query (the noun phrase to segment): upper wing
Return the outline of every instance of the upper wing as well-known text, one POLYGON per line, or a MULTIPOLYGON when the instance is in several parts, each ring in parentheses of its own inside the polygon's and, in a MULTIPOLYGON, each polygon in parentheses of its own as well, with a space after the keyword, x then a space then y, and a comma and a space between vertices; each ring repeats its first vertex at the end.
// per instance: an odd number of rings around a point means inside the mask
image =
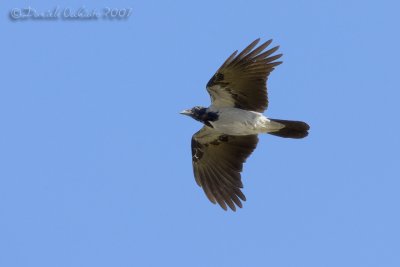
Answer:
POLYGON ((217 202, 222 208, 226 210, 228 205, 232 210, 236 210, 235 204, 240 207, 243 207, 240 199, 244 201, 247 200, 239 188, 243 187, 241 180, 241 173, 243 164, 248 157, 256 147, 258 140, 257 135, 239 136, 235 136, 225 135, 217 132, 209 127, 205 126, 199 131, 192 136, 192 158, 194 174, 197 184, 202 187, 209 200, 215 204, 217 202))
POLYGON ((278 65, 282 63, 281 61, 274 61, 280 58, 283 54, 271 55, 278 50, 279 45, 264 52, 263 51, 266 47, 271 44, 272 40, 267 41, 253 50, 260 40, 259 38, 246 47, 239 55, 236 50, 223 64, 207 84, 207 90, 211 97, 212 104, 216 107, 235 107, 247 110, 262 112, 268 107, 268 100, 266 86, 268 76, 273 69, 278 65))

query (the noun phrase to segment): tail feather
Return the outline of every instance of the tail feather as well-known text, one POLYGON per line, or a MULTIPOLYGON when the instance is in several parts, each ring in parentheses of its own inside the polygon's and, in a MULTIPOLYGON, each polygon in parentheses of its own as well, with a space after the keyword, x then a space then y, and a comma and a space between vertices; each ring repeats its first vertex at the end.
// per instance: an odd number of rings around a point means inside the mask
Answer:
POLYGON ((283 125, 284 125, 284 127, 276 131, 272 132, 268 132, 269 134, 285 138, 294 138, 298 139, 306 137, 308 135, 308 131, 310 128, 308 124, 304 122, 300 121, 278 120, 280 119, 270 119, 271 121, 279 123, 283 125))

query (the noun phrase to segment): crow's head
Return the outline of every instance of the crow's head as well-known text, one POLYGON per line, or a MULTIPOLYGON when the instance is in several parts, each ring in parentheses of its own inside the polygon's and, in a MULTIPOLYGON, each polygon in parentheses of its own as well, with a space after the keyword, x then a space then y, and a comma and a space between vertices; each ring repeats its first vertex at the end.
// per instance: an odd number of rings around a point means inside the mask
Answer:
POLYGON ((203 121, 206 116, 207 112, 207 108, 199 106, 196 106, 190 109, 183 110, 180 114, 186 115, 191 117, 196 120, 203 122, 203 121))

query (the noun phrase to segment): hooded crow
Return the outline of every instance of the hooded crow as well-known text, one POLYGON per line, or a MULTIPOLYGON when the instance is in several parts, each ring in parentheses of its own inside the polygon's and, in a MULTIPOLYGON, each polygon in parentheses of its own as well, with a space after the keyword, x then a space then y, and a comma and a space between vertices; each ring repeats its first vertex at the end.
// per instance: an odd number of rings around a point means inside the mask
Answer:
POLYGON ((242 208, 242 201, 247 200, 242 192, 243 185, 241 179, 241 174, 244 163, 256 147, 258 140, 258 134, 265 133, 286 138, 305 138, 308 134, 309 126, 306 122, 273 119, 265 117, 262 113, 267 109, 268 104, 267 89, 266 85, 269 74, 283 62, 277 61, 283 54, 272 55, 278 50, 279 46, 263 51, 271 44, 272 39, 255 48, 261 39, 257 39, 248 46, 240 53, 236 51, 227 59, 207 83, 207 90, 211 98, 211 106, 207 108, 198 106, 182 111, 181 114, 187 115, 204 124, 203 128, 193 135, 191 143, 193 169, 196 182, 204 191, 209 200, 214 204, 218 203, 225 211, 228 207, 235 212, 237 206, 242 208))

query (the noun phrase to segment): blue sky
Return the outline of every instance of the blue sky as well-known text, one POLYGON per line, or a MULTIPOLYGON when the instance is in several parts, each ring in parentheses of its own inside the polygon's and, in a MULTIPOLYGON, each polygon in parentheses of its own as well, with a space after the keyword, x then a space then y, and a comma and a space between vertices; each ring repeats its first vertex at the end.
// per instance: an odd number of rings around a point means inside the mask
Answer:
POLYGON ((400 199, 399 76, 400 46, 398 1, 118 1, 75 1, 9 1, 0 6, 0 22, 2 45, 0 106, 0 266, 61 266, 188 266, 199 267, 228 266, 337 267, 400 266, 400 199), (259 146, 246 163, 243 176, 244 192, 248 199, 237 213, 226 212, 210 203, 194 180, 191 167, 190 141, 192 134, 200 128, 200 124, 178 114, 182 109, 210 103, 204 86, 220 64, 236 49, 242 49, 259 36, 264 40, 272 38, 283 54, 283 63, 270 75, 269 86, 270 105, 266 115, 275 118, 305 120, 312 126, 309 137, 302 140, 290 140, 261 135, 259 146), (59 8, 133 8, 132 16, 125 20, 69 21, 11 21, 8 15, 11 8, 28 6, 40 10, 59 8))

